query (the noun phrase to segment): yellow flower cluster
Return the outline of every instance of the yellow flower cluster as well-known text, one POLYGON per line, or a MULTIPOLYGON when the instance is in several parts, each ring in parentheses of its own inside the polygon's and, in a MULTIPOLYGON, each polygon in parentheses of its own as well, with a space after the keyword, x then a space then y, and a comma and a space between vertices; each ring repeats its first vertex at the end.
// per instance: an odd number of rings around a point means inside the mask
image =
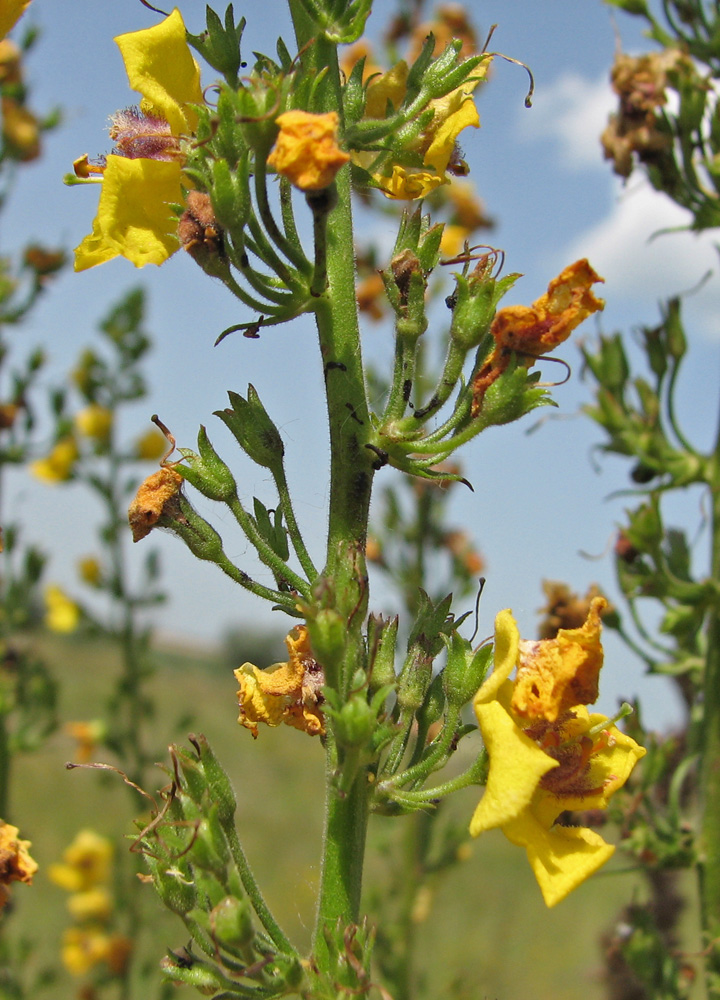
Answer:
POLYGON ((607 603, 601 596, 592 600, 586 622, 578 629, 561 629, 553 640, 522 641, 510 610, 499 612, 495 626, 494 670, 475 696, 474 706, 491 764, 485 791, 470 824, 472 836, 499 827, 512 843, 524 847, 547 906, 558 903, 609 859, 615 849, 592 829, 559 823, 560 816, 568 811, 605 809, 609 799, 626 781, 645 750, 601 714, 589 714, 585 705, 596 700, 598 675, 603 660, 600 616, 607 603), (508 679, 517 666, 516 681, 508 679))
POLYGON ((113 848, 111 842, 94 831, 87 829, 80 831, 63 854, 63 862, 51 865, 48 871, 50 879, 57 885, 69 892, 68 909, 76 925, 67 929, 63 936, 62 961, 71 975, 82 976, 99 964, 105 964, 114 975, 120 973, 125 965, 131 948, 131 942, 123 935, 109 931, 108 926, 113 917, 114 903, 109 887, 112 871, 113 848))

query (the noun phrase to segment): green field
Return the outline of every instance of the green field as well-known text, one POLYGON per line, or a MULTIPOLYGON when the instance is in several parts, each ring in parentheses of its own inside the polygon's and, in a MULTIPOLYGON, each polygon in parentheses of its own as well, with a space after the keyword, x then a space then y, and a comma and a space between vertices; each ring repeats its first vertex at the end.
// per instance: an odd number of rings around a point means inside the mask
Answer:
MULTIPOLYGON (((632 899, 642 899, 644 890, 621 856, 552 911, 545 908, 523 852, 507 843, 501 834, 489 834, 473 844, 472 858, 455 866, 436 888, 426 920, 418 927, 418 952, 424 963, 424 998, 451 996, 481 1000, 594 1000, 605 996, 599 935, 611 927, 621 907, 632 899)), ((304 947, 309 939, 318 871, 323 795, 323 754, 319 742, 288 728, 262 731, 257 741, 236 723, 235 681, 229 669, 214 658, 166 652, 157 655, 158 671, 151 685, 159 710, 152 734, 162 760, 169 742, 183 742, 189 731, 205 732, 232 777, 238 798, 238 823, 244 845, 269 902, 293 941, 304 947)), ((13 820, 33 842, 33 854, 42 867, 32 887, 14 886, 13 934, 26 933, 38 944, 31 962, 42 966, 56 961, 62 929, 67 925, 66 893, 49 882, 44 873, 80 828, 89 826, 116 840, 118 854, 125 858, 133 816, 144 812, 144 799, 133 800, 119 778, 94 771, 63 768, 75 749, 70 738, 59 731, 41 751, 18 761, 13 780, 13 820)), ((118 669, 117 653, 104 642, 49 639, 33 640, 62 681, 62 719, 90 719, 99 712, 118 669)), ((151 887, 137 883, 153 932, 146 942, 147 960, 154 967, 167 947, 180 948, 188 939, 180 920, 164 912, 151 887)), ((372 826, 367 883, 384 878, 389 850, 404 821, 377 817, 372 826)), ((42 997, 59 1000, 78 996, 78 981, 64 974, 42 997)), ((459 816, 469 818, 479 792, 469 788, 452 803, 459 816)), ((158 995, 155 987, 134 990, 133 1000, 150 1000, 158 995)), ((172 994, 180 999, 196 994, 183 990, 172 994)), ((156 788, 165 784, 165 776, 158 770, 156 788)))

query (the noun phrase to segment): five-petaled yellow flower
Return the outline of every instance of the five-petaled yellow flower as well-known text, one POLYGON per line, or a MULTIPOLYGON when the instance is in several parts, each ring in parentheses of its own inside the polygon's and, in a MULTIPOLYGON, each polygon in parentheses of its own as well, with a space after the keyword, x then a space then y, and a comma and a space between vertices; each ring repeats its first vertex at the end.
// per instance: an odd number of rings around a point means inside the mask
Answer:
POLYGON ((297 110, 292 110, 279 115, 277 120, 280 130, 274 146, 267 160, 268 165, 282 175, 288 178, 293 185, 304 191, 322 190, 330 185, 341 168, 351 157, 341 150, 337 143, 338 117, 336 112, 318 114, 297 110))
POLYGON ((257 737, 259 721, 272 727, 284 723, 313 735, 324 734, 324 721, 321 709, 324 676, 322 668, 313 657, 306 626, 300 625, 291 630, 285 641, 289 652, 289 662, 274 664, 264 671, 247 662, 233 672, 239 684, 238 697, 240 712, 238 721, 257 737))
POLYGON ((98 174, 102 176, 101 196, 92 232, 75 250, 75 269, 81 271, 122 255, 139 268, 149 263, 161 264, 178 248, 177 219, 173 217, 171 206, 183 202, 181 137, 192 132, 196 119, 192 105, 202 103, 199 69, 187 45, 185 25, 177 8, 159 24, 151 28, 118 36, 115 40, 120 48, 131 87, 143 95, 140 110, 129 109, 113 115, 110 136, 116 142, 115 153, 108 156, 104 168, 90 167, 82 157, 75 170, 81 175, 98 174))
POLYGON ((600 613, 606 605, 604 598, 594 598, 586 622, 579 629, 561 629, 555 639, 532 642, 520 640, 517 626, 509 609, 498 613, 495 628, 494 670, 477 693, 473 703, 491 763, 485 793, 470 823, 471 835, 499 827, 511 842, 524 847, 547 906, 554 906, 606 862, 615 850, 591 829, 557 823, 565 811, 606 808, 610 796, 623 785, 645 750, 602 715, 588 713, 585 704, 597 698, 597 675, 602 664, 600 613), (508 678, 517 665, 516 681, 508 678))

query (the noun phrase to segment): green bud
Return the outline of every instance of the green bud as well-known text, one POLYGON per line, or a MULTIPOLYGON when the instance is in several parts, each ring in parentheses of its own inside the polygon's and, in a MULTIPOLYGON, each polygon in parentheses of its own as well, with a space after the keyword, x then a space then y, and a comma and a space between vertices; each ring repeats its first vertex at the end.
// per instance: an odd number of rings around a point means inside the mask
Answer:
POLYGON ((312 649, 316 659, 322 666, 325 674, 326 680, 332 687, 332 679, 339 677, 339 672, 345 652, 347 637, 347 628, 345 620, 337 611, 328 608, 319 610, 315 615, 308 615, 306 621, 312 649))
POLYGON ((235 26, 233 7, 231 3, 226 10, 224 26, 215 10, 207 6, 206 11, 207 30, 198 36, 187 33, 188 43, 196 49, 210 66, 222 74, 230 82, 235 82, 242 63, 240 47, 242 35, 246 22, 244 17, 235 26))
POLYGON ((489 669, 492 656, 492 645, 482 646, 474 653, 469 642, 454 632, 449 642, 447 663, 442 675, 444 689, 450 705, 459 708, 470 702, 479 689, 489 669))
POLYGON ((409 655, 398 680, 397 691, 398 704, 402 711, 414 714, 422 705, 432 677, 432 656, 425 654, 420 649, 414 649, 409 655))
POLYGON ((219 763, 205 736, 201 734, 191 734, 190 739, 199 754, 203 767, 213 802, 217 803, 219 820, 223 826, 231 825, 237 806, 234 790, 227 775, 219 763))
POLYGON ((198 806, 202 803, 207 791, 207 780, 201 762, 190 752, 183 747, 173 746, 171 752, 181 772, 186 787, 180 789, 181 798, 187 797, 198 806))
POLYGON ((227 896, 211 910, 210 921, 213 932, 219 944, 224 947, 241 949, 247 946, 252 942, 254 935, 251 910, 246 900, 231 896, 227 896))
POLYGON ((212 809, 210 815, 200 820, 196 827, 190 852, 192 863, 198 867, 214 874, 222 881, 225 876, 225 872, 230 859, 230 853, 217 817, 217 809, 212 809))
POLYGON ((205 427, 201 425, 198 435, 199 456, 184 449, 180 451, 189 464, 176 466, 184 478, 208 499, 223 502, 229 502, 237 496, 237 489, 235 481, 228 467, 219 457, 208 439, 205 427))
POLYGON ((177 509, 167 514, 165 508, 157 524, 162 527, 168 527, 182 539, 193 554, 199 559, 214 562, 220 561, 223 555, 222 541, 219 535, 211 525, 201 517, 184 496, 178 493, 177 502, 177 509))
POLYGON ((172 953, 161 960, 160 967, 164 976, 176 983, 183 983, 193 987, 205 995, 212 995, 227 986, 227 982, 216 967, 192 955, 187 958, 180 959, 172 953))
POLYGON ((475 419, 481 428, 513 422, 532 410, 544 405, 555 405, 545 389, 535 386, 537 379, 536 375, 529 375, 527 368, 514 356, 507 368, 489 387, 482 398, 481 409, 475 419))
POLYGON ((362 748, 368 744, 374 730, 377 716, 360 691, 351 695, 348 701, 343 704, 338 713, 333 712, 333 729, 339 745, 349 749, 354 748, 362 748))
POLYGON ((428 688, 425 699, 417 714, 417 718, 421 732, 425 734, 432 725, 442 717, 446 702, 442 674, 437 674, 428 688))
POLYGON ((667 301, 667 311, 664 319, 667 336, 668 353, 676 361, 680 361, 686 353, 687 347, 687 342, 681 318, 681 304, 679 298, 674 297, 667 301))
POLYGON ((397 678, 395 671, 395 654, 399 621, 398 616, 386 620, 380 615, 371 614, 368 619, 367 639, 369 664, 369 691, 373 693, 385 687, 394 686, 397 678))
POLYGON ((145 857, 152 876, 155 889, 166 907, 180 916, 184 916, 192 910, 196 902, 196 891, 192 874, 188 866, 186 871, 181 870, 177 863, 171 866, 165 861, 146 855, 145 857))
POLYGON ((279 432, 264 408, 253 385, 248 385, 248 400, 232 391, 228 393, 232 407, 214 413, 223 421, 233 434, 242 448, 258 465, 271 469, 281 462, 284 454, 284 447, 279 432))
POLYGON ((219 224, 231 233, 241 231, 249 218, 251 206, 249 194, 249 171, 247 154, 243 154, 234 170, 229 161, 223 157, 212 162, 212 185, 210 192, 214 211, 219 224))
POLYGON ((453 305, 453 316, 450 333, 451 339, 461 348, 466 351, 478 346, 489 331, 499 301, 521 276, 519 273, 512 273, 499 280, 494 279, 492 272, 495 261, 489 258, 480 262, 470 276, 455 274, 456 289, 451 301, 453 305))

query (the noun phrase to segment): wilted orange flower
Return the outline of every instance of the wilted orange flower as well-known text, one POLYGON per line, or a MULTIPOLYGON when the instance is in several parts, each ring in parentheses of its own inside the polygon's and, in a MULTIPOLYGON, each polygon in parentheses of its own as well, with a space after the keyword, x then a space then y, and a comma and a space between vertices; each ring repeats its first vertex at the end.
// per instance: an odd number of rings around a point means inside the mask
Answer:
POLYGON ((320 190, 331 184, 341 167, 349 161, 349 155, 341 150, 337 143, 338 116, 336 112, 316 114, 298 110, 292 110, 279 115, 277 119, 280 131, 275 144, 267 160, 268 165, 287 178, 295 186, 304 191, 320 190))
POLYGON ((0 820, 0 910, 7 900, 9 894, 7 888, 10 883, 18 881, 31 885, 33 875, 37 872, 38 866, 29 853, 30 841, 18 839, 19 832, 18 828, 0 820))
POLYGON ((134 543, 148 535, 162 514, 167 504, 173 501, 179 492, 183 481, 182 476, 169 466, 164 466, 143 481, 128 510, 128 518, 134 543))
POLYGON ((442 4, 436 9, 433 20, 418 25, 412 32, 407 59, 412 63, 418 57, 429 34, 433 35, 435 42, 433 53, 434 57, 439 56, 454 39, 461 40, 460 58, 465 59, 477 53, 477 41, 474 29, 469 19, 465 5, 458 3, 442 4))
MULTIPOLYGON (((586 619, 593 599, 602 595, 598 586, 594 584, 589 588, 584 597, 581 597, 562 582, 545 580, 541 584, 548 602, 540 611, 544 616, 539 626, 539 639, 553 639, 560 629, 572 629, 580 627, 586 619)), ((601 613, 604 618, 612 608, 607 603, 605 608, 601 613)))
POLYGON ((473 417, 479 412, 485 392, 507 367, 514 351, 530 366, 536 357, 547 353, 566 340, 574 329, 591 314, 604 308, 604 301, 596 297, 590 288, 593 284, 604 280, 592 268, 586 259, 581 259, 565 268, 548 286, 548 291, 530 306, 510 306, 497 311, 490 330, 495 342, 494 352, 473 379, 473 417))
POLYGON ((276 663, 264 671, 247 662, 233 672, 239 683, 238 698, 240 710, 238 722, 252 731, 253 737, 257 738, 259 721, 273 727, 283 723, 305 731, 311 736, 324 733, 324 722, 320 706, 322 702, 321 689, 324 683, 323 670, 312 655, 306 626, 302 625, 292 629, 285 641, 289 652, 289 662, 276 663))

